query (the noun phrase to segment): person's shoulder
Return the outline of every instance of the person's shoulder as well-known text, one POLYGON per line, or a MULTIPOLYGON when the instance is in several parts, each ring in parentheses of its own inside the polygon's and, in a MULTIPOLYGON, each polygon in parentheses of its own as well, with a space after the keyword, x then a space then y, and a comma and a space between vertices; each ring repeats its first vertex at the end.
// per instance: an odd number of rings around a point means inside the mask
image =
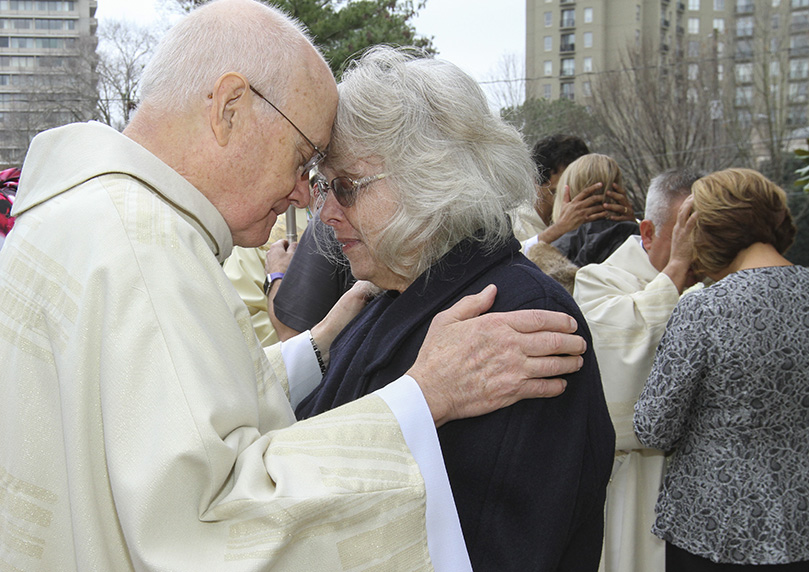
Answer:
POLYGON ((490 270, 487 274, 486 278, 497 285, 498 293, 496 304, 512 306, 501 310, 522 308, 543 309, 578 313, 578 308, 567 290, 558 282, 539 269, 535 264, 521 253, 517 253, 509 261, 490 270))

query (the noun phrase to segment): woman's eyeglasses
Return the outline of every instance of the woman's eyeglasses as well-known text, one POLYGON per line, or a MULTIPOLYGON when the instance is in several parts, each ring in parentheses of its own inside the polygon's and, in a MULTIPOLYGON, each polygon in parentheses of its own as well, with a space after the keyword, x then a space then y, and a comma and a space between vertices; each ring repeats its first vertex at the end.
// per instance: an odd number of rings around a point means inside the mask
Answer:
POLYGON ((388 174, 381 174, 369 176, 356 180, 346 176, 336 177, 329 182, 320 172, 314 171, 310 179, 310 188, 315 200, 315 204, 319 207, 324 204, 329 191, 332 192, 337 202, 342 206, 347 208, 353 206, 356 200, 357 193, 359 189, 381 179, 385 178, 388 174))

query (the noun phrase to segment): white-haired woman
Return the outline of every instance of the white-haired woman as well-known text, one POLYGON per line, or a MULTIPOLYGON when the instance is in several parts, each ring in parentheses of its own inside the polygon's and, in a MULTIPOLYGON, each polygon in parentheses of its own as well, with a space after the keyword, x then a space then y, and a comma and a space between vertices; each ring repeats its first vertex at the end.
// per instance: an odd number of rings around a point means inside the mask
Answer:
MULTIPOLYGON (((512 236, 508 213, 533 197, 535 172, 531 158, 518 133, 491 113, 485 97, 476 82, 451 63, 415 57, 391 48, 377 48, 364 55, 343 77, 335 129, 322 179, 314 186, 325 200, 320 216, 333 229, 357 279, 369 280, 384 290, 332 345, 329 367, 320 386, 297 409, 302 418, 336 407, 381 387, 412 365, 432 317, 455 301, 494 282, 499 291, 493 311, 539 308, 569 312, 580 324, 579 333, 590 340, 585 322, 569 295, 519 253, 520 245, 512 236)), ((438 432, 446 467, 474 570, 597 570, 601 546, 604 494, 612 463, 614 440, 593 352, 588 349, 582 370, 568 378, 567 391, 557 399, 525 401, 494 414, 441 426, 438 432)))

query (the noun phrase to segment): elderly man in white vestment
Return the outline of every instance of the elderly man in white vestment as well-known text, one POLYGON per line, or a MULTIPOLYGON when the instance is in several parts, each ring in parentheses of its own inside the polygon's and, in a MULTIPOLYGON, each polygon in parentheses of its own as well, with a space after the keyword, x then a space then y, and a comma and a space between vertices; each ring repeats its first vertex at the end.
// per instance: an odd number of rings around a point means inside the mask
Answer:
POLYGON ((496 295, 492 286, 436 317, 415 366, 384 390, 298 424, 291 407, 317 383, 335 331, 363 302, 355 295, 319 325, 284 344, 269 360, 251 325, 249 313, 220 266, 234 246, 263 245, 277 217, 291 204, 308 204, 308 168, 324 157, 336 108, 337 87, 326 64, 297 26, 278 12, 252 0, 217 0, 192 13, 167 35, 144 74, 142 104, 123 134, 97 123, 70 125, 40 134, 29 148, 15 210, 17 223, 0 254, 0 569, 29 571, 212 570, 469 570, 469 566, 434 427, 452 419, 482 414, 524 398, 558 395, 565 388, 561 376, 579 369, 584 345, 570 316, 535 311, 482 315, 496 295))
POLYGON ((574 295, 590 327, 610 413, 616 432, 616 456, 607 495, 604 549, 602 553, 601 572, 662 572, 664 568, 664 543, 650 533, 655 514, 654 509, 666 461, 662 451, 644 448, 635 436, 632 423, 634 406, 650 372, 654 356, 667 322, 683 291, 697 282, 691 272, 692 248, 688 236, 691 186, 701 175, 688 169, 666 171, 652 180, 647 196, 645 218, 640 224, 641 235, 631 237, 603 263, 587 265, 578 271, 575 278, 574 295))

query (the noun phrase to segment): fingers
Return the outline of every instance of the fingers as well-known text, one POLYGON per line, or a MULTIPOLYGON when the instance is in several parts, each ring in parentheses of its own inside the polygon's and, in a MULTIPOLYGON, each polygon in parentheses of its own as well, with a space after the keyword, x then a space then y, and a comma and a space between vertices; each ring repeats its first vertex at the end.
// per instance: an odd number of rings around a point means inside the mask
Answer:
MULTIPOLYGON (((574 199, 584 200, 593 196, 598 191, 602 188, 603 184, 599 182, 587 187, 578 194, 574 199)), ((599 198, 597 202, 602 202, 599 198)))
POLYGON ((568 185, 564 185, 563 203, 567 203, 571 202, 570 193, 570 189, 568 185))
MULTIPOLYGON (((585 353, 587 345, 583 338, 575 334, 549 330, 550 331, 538 331, 527 333, 520 333, 515 343, 524 355, 530 358, 549 356, 578 356, 585 353)), ((546 371, 529 372, 530 374, 525 377, 546 377, 559 374, 546 371)), ((576 370, 565 369, 559 373, 569 373, 576 370)), ((553 366, 557 364, 543 362, 543 366, 553 366)))
POLYGON ((696 213, 692 213, 694 199, 693 195, 689 195, 683 202, 680 207, 678 213, 678 222, 686 223, 691 215, 696 213))
POLYGON ((495 285, 490 284, 478 294, 464 297, 448 309, 436 315, 432 323, 436 325, 445 325, 451 323, 465 320, 476 317, 489 310, 494 302, 497 290, 495 285))
POLYGON ((528 380, 522 384, 519 391, 515 396, 515 402, 523 399, 546 398, 555 397, 562 394, 566 388, 567 382, 563 379, 537 379, 535 380, 528 380))
POLYGON ((275 272, 286 272, 293 255, 298 246, 297 242, 291 244, 285 239, 281 239, 272 244, 268 249, 265 256, 265 270, 268 274, 275 272))
POLYGON ((493 313, 481 318, 493 321, 489 327, 505 326, 519 333, 535 333, 539 334, 556 333, 572 334, 577 331, 578 326, 574 318, 565 313, 546 310, 516 310, 516 311, 493 313))

